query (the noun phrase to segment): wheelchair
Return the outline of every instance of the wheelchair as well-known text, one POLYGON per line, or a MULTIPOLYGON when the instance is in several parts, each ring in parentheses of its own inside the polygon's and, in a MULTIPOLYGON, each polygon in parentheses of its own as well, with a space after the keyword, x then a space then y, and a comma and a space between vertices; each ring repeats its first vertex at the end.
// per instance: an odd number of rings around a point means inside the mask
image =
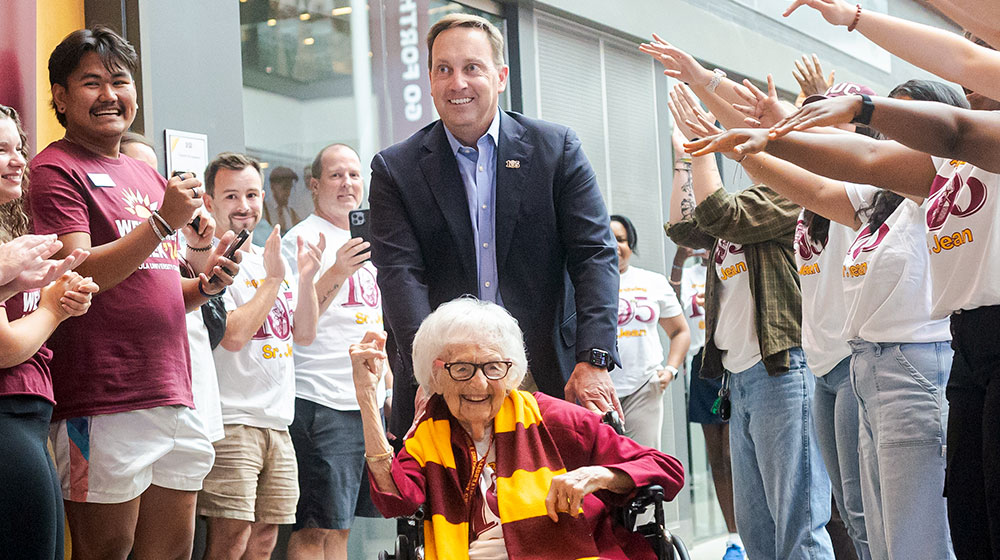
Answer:
MULTIPOLYGON (((671 533, 665 526, 663 505, 664 501, 663 489, 658 484, 638 488, 636 494, 628 504, 613 513, 615 520, 629 531, 638 533, 644 537, 652 548, 658 560, 690 560, 689 552, 680 537, 671 533), (637 526, 639 516, 645 513, 651 506, 653 510, 653 519, 637 526)), ((424 560, 424 546, 423 525, 425 514, 423 505, 411 516, 397 519, 397 537, 395 543, 394 552, 383 551, 378 554, 378 560, 424 560)), ((612 410, 604 415, 604 422, 612 426, 620 436, 624 433, 623 425, 616 412, 612 410)))

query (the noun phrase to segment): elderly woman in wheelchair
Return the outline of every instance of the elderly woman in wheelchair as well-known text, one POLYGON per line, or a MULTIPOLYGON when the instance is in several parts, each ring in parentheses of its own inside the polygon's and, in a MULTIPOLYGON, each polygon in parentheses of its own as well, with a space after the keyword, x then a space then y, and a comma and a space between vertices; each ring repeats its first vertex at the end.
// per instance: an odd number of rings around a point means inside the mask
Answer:
POLYGON ((383 430, 374 393, 385 368, 384 333, 368 333, 363 341, 350 347, 355 387, 363 419, 365 446, 374 503, 386 518, 411 515, 423 504, 425 558, 430 559, 504 559, 657 558, 642 536, 615 525, 609 511, 628 502, 638 486, 661 485, 666 499, 672 499, 683 486, 683 469, 678 460, 619 435, 597 415, 577 405, 541 394, 516 390, 528 369, 521 332, 516 322, 502 307, 466 297, 444 304, 425 319, 413 342, 414 377, 430 397, 395 458, 383 430))

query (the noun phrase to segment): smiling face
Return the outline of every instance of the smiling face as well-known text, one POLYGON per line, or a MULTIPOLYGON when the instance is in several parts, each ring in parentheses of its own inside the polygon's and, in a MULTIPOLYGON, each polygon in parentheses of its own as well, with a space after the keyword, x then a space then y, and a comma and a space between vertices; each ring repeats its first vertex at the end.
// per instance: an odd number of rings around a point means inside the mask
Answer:
POLYGON ((111 71, 106 68, 97 53, 89 52, 81 58, 77 67, 68 77, 66 86, 55 84, 51 88, 57 110, 65 115, 67 135, 94 144, 118 143, 122 135, 131 125, 135 117, 137 107, 135 87, 130 73, 125 68, 117 68, 111 71))
POLYGON ((321 158, 322 170, 320 177, 310 179, 310 186, 313 196, 316 214, 343 229, 348 229, 348 213, 360 206, 363 192, 363 182, 359 157, 352 149, 342 146, 335 146, 325 150, 321 158))
POLYGON ((26 161, 22 153, 23 147, 20 135, 13 120, 0 113, 0 204, 21 198, 22 192, 21 186, 26 165, 26 161))
MULTIPOLYGON (((436 366, 432 373, 432 385, 435 393, 441 393, 451 413, 458 421, 475 439, 479 439, 492 423, 493 419, 499 411, 506 394, 504 379, 492 380, 486 378, 481 369, 477 369, 473 377, 465 381, 454 381, 444 367, 436 366)), ((481 363, 506 359, 494 347, 473 343, 449 344, 439 359, 444 362, 462 362, 481 363)))
POLYGON ((508 66, 497 68, 492 59, 492 52, 486 31, 470 27, 455 27, 442 32, 434 39, 430 75, 431 93, 437 111, 448 130, 465 145, 474 146, 476 142, 487 130, 497 110, 499 94, 505 90, 508 73, 508 66))
MULTIPOLYGON (((259 172, 250 165, 239 170, 220 168, 215 177, 214 195, 205 194, 205 205, 216 221, 216 236, 220 237, 228 230, 238 233, 244 229, 252 231, 261 219, 263 199, 262 180, 259 172)), ((246 251, 247 244, 241 249, 246 251)))

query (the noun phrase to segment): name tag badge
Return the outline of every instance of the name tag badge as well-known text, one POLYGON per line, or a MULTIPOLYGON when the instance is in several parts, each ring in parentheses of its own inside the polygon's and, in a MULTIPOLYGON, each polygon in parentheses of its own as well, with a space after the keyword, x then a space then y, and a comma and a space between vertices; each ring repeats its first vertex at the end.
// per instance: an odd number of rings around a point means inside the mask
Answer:
POLYGON ((93 187, 100 188, 108 188, 116 186, 111 177, 105 173, 86 173, 93 187))

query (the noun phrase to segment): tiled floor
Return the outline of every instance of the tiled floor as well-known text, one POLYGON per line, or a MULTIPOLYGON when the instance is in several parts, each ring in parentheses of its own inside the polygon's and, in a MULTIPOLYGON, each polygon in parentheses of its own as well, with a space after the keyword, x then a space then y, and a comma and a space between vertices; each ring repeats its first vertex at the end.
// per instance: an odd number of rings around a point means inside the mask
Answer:
POLYGON ((692 560, 721 560, 726 549, 726 537, 724 536, 709 541, 703 542, 691 548, 689 552, 692 560))

